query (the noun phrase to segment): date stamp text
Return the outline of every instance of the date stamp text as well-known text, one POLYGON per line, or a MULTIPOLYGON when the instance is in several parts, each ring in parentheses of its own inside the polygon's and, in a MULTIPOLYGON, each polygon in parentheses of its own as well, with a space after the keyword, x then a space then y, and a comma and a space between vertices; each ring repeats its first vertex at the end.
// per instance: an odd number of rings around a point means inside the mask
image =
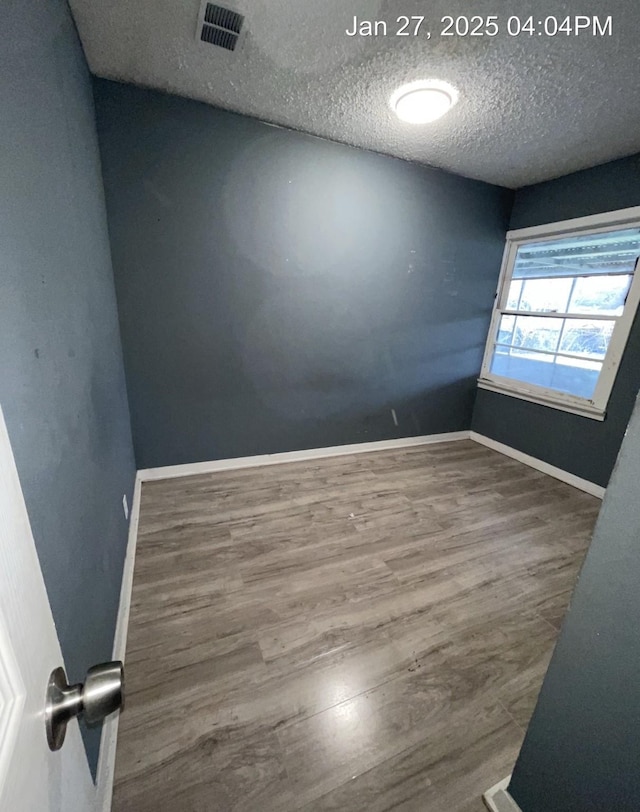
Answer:
POLYGON ((564 16, 521 16, 513 15, 502 18, 497 15, 445 16, 436 21, 429 22, 425 16, 419 15, 407 16, 402 14, 392 23, 385 20, 365 19, 354 16, 350 26, 344 31, 347 37, 421 37, 428 39, 435 37, 493 37, 503 34, 510 37, 575 37, 579 36, 610 37, 613 33, 613 16, 583 15, 576 14, 564 16))

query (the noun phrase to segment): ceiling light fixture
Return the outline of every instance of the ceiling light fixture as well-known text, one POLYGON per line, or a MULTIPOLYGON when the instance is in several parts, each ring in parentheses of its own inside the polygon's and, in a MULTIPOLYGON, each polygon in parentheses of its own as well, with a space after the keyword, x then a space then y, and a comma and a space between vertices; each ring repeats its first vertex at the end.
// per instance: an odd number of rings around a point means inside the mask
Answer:
POLYGON ((390 103, 392 108, 398 117, 403 121, 415 124, 421 124, 435 121, 447 113, 456 103, 458 99, 458 91, 448 83, 438 80, 421 80, 402 86, 391 96, 390 103))

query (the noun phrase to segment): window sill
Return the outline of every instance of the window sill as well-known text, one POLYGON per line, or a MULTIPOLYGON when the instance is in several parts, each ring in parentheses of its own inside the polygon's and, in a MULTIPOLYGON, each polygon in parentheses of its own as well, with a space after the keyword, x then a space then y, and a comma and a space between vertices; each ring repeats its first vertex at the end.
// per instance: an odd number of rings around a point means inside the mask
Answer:
POLYGON ((563 399, 554 397, 553 393, 545 394, 537 394, 501 384, 491 380, 480 378, 478 382, 478 388, 487 390, 541 405, 554 409, 563 411, 599 421, 604 421, 606 413, 603 409, 599 409, 585 401, 584 405, 568 402, 563 399))

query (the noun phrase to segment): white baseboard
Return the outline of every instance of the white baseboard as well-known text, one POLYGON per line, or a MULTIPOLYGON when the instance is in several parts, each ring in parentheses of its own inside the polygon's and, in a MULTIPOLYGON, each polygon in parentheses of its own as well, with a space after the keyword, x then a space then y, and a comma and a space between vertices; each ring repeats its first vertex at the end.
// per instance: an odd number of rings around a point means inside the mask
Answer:
POLYGON ((470 439, 470 431, 461 431, 355 444, 254 456, 210 461, 138 470, 138 475, 142 481, 149 481, 188 476, 245 468, 317 459, 368 452, 380 451, 470 439))
MULTIPOLYGON (((124 661, 125 657, 129 616, 131 600, 136 549, 140 511, 141 479, 138 471, 136 476, 131 511, 127 547, 124 564, 112 659, 124 661)), ((103 723, 96 783, 97 812, 110 812, 112 799, 119 714, 114 714, 103 723)), ((125 682, 125 704, 126 702, 126 680, 125 682)))
POLYGON ((523 463, 541 472, 551 476, 602 500, 606 489, 598 485, 545 462, 539 459, 473 431, 470 431, 470 439, 474 441, 523 463))
POLYGON ((388 450, 470 439, 491 449, 501 453, 596 497, 602 499, 605 492, 605 488, 518 450, 473 431, 461 431, 373 442, 253 456, 200 462, 138 470, 138 480, 142 482, 190 476, 239 469, 311 460, 353 454, 388 450))
POLYGON ((521 812, 520 808, 512 798, 507 789, 512 776, 508 776, 490 789, 483 796, 484 803, 491 812, 521 812))

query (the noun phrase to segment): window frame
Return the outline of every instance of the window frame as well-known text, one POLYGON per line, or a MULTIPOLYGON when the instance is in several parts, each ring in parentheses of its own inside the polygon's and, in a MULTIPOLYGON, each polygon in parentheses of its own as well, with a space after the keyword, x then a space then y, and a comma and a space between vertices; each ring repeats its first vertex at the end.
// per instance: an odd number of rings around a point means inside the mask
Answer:
POLYGON ((521 229, 507 232, 502 262, 478 385, 479 389, 484 389, 593 419, 604 421, 608 403, 640 300, 640 262, 636 267, 622 314, 617 319, 592 398, 588 399, 544 387, 493 374, 490 368, 501 317, 506 306, 518 248, 528 243, 538 243, 588 234, 604 233, 621 228, 640 228, 640 206, 521 229))

